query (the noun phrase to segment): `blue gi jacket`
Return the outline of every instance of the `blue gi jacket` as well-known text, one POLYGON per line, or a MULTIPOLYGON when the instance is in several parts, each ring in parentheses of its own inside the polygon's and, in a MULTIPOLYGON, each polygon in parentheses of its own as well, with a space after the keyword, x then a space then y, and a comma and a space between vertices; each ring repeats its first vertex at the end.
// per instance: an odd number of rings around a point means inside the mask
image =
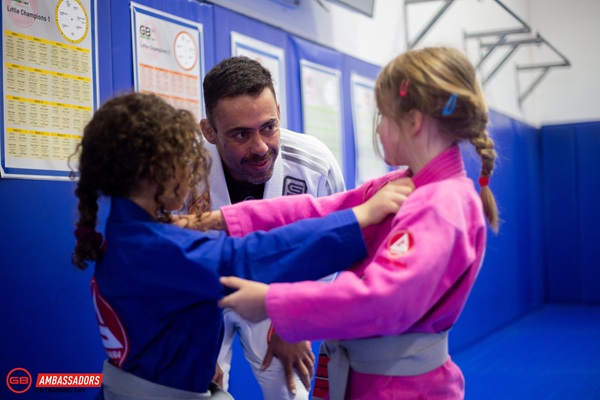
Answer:
POLYGON ((106 251, 103 258, 95 267, 95 279, 100 297, 94 297, 103 343, 114 350, 115 343, 122 345, 120 360, 111 360, 128 372, 156 383, 188 391, 203 392, 207 390, 214 372, 221 339, 222 314, 216 302, 225 295, 225 289, 219 282, 219 276, 233 275, 266 283, 317 279, 347 267, 367 255, 361 231, 351 210, 336 212, 322 219, 309 219, 268 232, 256 232, 242 238, 232 238, 221 232, 198 232, 155 221, 146 211, 127 199, 112 197, 110 214, 106 226, 106 251), (112 308, 117 321, 110 323, 105 311, 112 308))

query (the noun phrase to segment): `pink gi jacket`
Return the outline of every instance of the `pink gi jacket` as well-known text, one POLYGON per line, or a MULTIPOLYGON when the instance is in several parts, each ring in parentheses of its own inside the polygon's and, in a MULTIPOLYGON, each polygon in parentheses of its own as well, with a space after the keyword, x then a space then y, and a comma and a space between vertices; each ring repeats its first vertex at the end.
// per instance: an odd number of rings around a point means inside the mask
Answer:
MULTIPOLYGON (((310 282, 271 284, 267 296, 267 311, 278 334, 287 341, 330 339, 346 339, 400 334, 411 332, 441 332, 452 327, 462 310, 478 273, 485 252, 486 228, 481 201, 465 171, 459 147, 453 146, 436 157, 412 178, 416 188, 394 216, 364 230, 368 253, 367 259, 347 271, 342 272, 333 283, 310 282)), ((253 230, 268 230, 301 218, 321 216, 335 210, 355 206, 369 198, 388 181, 406 176, 406 170, 393 172, 372 180, 353 190, 318 199, 307 196, 287 196, 260 203, 248 201, 222 210, 231 235, 242 235, 253 230)), ((464 379, 458 367, 449 359, 444 365, 426 374, 407 377, 378 376, 351 371, 346 396, 350 399, 459 399, 464 397, 464 379)))

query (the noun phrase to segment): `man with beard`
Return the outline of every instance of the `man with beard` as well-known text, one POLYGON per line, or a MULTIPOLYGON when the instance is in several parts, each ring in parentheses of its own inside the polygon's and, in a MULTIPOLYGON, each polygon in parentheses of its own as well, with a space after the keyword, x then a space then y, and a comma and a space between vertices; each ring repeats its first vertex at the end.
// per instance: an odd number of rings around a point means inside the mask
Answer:
MULTIPOLYGON (((200 125, 213 161, 209 177, 211 208, 215 210, 223 206, 247 200, 306 193, 319 197, 346 190, 340 168, 331 152, 324 144, 314 137, 289 131, 280 127, 280 112, 270 72, 258 62, 242 56, 225 59, 211 69, 204 78, 203 87, 207 118, 201 120, 200 125)), ((225 310, 224 318, 225 328, 223 344, 218 363, 223 372, 223 387, 227 390, 232 354, 232 345, 235 333, 239 335, 246 359, 250 364, 266 400, 297 399, 307 399, 314 367, 314 356, 309 342, 285 343, 273 330, 269 320, 258 323, 248 323, 231 310, 225 310)))

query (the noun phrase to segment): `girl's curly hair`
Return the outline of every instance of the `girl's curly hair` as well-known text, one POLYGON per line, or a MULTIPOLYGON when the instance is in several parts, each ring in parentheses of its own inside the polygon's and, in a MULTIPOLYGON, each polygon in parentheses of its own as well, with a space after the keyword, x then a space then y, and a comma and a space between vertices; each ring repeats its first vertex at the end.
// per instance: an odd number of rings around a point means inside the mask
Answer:
MULTIPOLYGON (((190 185, 192 199, 203 198, 202 207, 198 207, 198 213, 209 208, 208 184, 207 177, 210 167, 211 160, 203 145, 199 125, 189 111, 176 109, 154 94, 128 93, 109 100, 99 108, 85 128, 82 140, 76 151, 79 156, 79 179, 75 193, 79 200, 78 208, 79 218, 76 225, 79 230, 94 230, 97 223, 98 200, 100 196, 128 197, 134 194, 142 181, 153 183, 157 188, 155 199, 159 205, 155 218, 163 222, 169 222, 172 218, 159 198, 165 193, 164 183, 176 176, 176 171, 190 170, 188 181, 177 185, 190 185), (202 194, 198 195, 197 186, 201 187, 202 194)), ((79 269, 85 269, 88 261, 98 261, 102 256, 103 252, 93 235, 81 235, 76 244, 72 262, 79 269)))

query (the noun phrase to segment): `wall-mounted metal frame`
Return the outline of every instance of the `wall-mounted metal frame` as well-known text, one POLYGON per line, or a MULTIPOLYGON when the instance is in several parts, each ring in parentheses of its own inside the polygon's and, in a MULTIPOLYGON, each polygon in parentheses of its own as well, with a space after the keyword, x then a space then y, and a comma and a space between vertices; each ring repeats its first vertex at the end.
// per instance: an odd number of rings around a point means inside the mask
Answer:
POLYGON ((417 34, 416 38, 412 40, 409 38, 408 23, 408 16, 407 7, 413 4, 429 2, 436 1, 441 1, 439 0, 405 0, 404 7, 404 23, 407 46, 409 50, 414 48, 422 39, 433 26, 442 16, 447 10, 450 6, 455 0, 442 0, 444 3, 441 7, 422 30, 417 34))
POLYGON ((300 4, 300 0, 272 0, 274 1, 290 7, 298 7, 300 4))
POLYGON ((561 58, 561 62, 546 63, 516 66, 516 73, 518 96, 518 103, 520 108, 524 101, 533 91, 552 68, 570 66, 570 61, 538 33, 535 37, 528 37, 510 40, 508 36, 513 35, 527 34, 531 33, 531 29, 528 24, 499 0, 493 0, 517 21, 522 26, 518 28, 494 31, 470 33, 464 33, 464 40, 475 39, 479 41, 479 45, 482 55, 476 67, 480 72, 482 76, 482 84, 486 85, 490 80, 522 45, 535 45, 540 46, 545 45, 561 58), (503 47, 509 47, 508 52, 500 59, 492 70, 488 74, 484 76, 483 69, 483 65, 492 53, 503 47), (542 72, 521 93, 520 82, 520 73, 524 71, 539 70, 542 72), (484 42, 484 38, 495 38, 495 41, 488 42, 484 42))
MULTIPOLYGON (((508 36, 515 35, 531 34, 531 29, 529 25, 499 0, 492 0, 519 23, 518 27, 508 29, 491 31, 464 33, 464 40, 478 39, 481 57, 475 66, 482 75, 482 84, 486 85, 490 80, 522 45, 534 44, 539 46, 544 45, 560 57, 561 61, 546 63, 516 66, 517 85, 520 86, 519 79, 520 73, 533 70, 541 70, 540 74, 521 92, 518 86, 518 102, 520 108, 524 101, 533 91, 552 68, 561 67, 567 67, 571 65, 568 59, 538 33, 535 37, 511 40, 508 36), (483 75, 483 64, 489 62, 491 54, 503 47, 510 47, 507 53, 497 63, 487 75, 483 75), (488 38, 493 41, 484 42, 488 38)), ((415 48, 423 38, 448 9, 455 0, 405 0, 404 7, 404 22, 407 47, 409 50, 415 48), (409 36, 408 25, 408 7, 415 4, 424 3, 433 1, 443 1, 442 5, 425 26, 412 40, 409 36)))
POLYGON ((516 40, 505 40, 500 43, 482 43, 480 44, 483 49, 491 49, 509 45, 511 49, 491 73, 487 77, 483 82, 485 84, 520 46, 525 45, 529 45, 546 46, 558 56, 561 60, 556 62, 552 62, 524 65, 516 65, 516 70, 518 90, 519 95, 518 102, 520 107, 524 101, 533 91, 552 68, 561 67, 567 67, 571 65, 569 60, 545 39, 538 33, 535 37, 516 40), (521 92, 519 77, 523 71, 541 70, 541 73, 521 92))
MULTIPOLYGON (((499 0, 494 0, 497 4, 515 19, 519 23, 520 27, 501 30, 467 33, 466 31, 464 35, 464 40, 477 39, 480 47, 483 51, 481 58, 475 67, 481 71, 483 64, 494 51, 501 46, 507 45, 507 36, 517 34, 526 34, 531 32, 531 29, 528 24, 514 13, 499 0), (492 45, 482 46, 482 38, 497 37, 497 40, 492 45)), ((496 67, 490 74, 489 76, 482 79, 482 85, 486 83, 508 59, 517 48, 512 48, 509 53, 496 67)))

